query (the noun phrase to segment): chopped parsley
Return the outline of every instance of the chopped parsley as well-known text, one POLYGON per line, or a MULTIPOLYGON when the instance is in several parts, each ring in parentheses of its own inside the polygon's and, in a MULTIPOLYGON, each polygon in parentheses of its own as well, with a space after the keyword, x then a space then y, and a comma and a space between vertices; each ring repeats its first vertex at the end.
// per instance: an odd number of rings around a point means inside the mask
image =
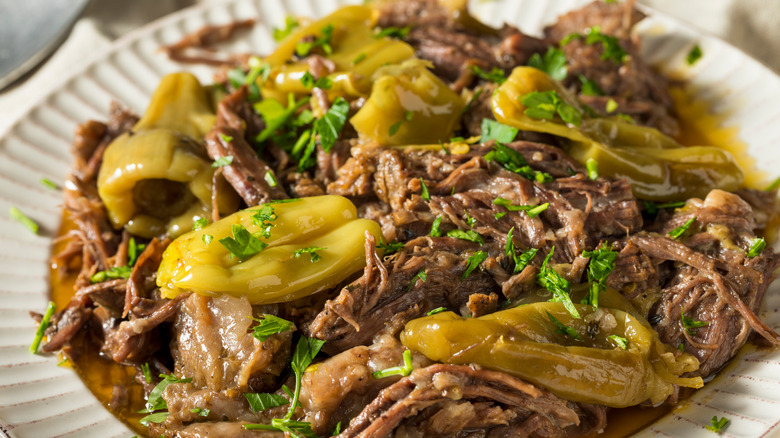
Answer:
POLYGON ((296 55, 300 57, 306 57, 316 48, 321 48, 324 53, 331 54, 332 52, 331 40, 334 28, 331 24, 325 25, 327 26, 322 27, 320 31, 321 35, 315 38, 311 41, 303 40, 297 43, 295 49, 296 55))
POLYGON ((390 136, 394 136, 398 131, 400 128, 402 121, 399 121, 390 126, 389 131, 388 131, 390 136))
POLYGON ((244 393, 244 396, 248 402, 253 412, 261 412, 272 408, 289 404, 289 400, 283 396, 278 394, 264 393, 244 393))
POLYGON ((684 201, 665 203, 661 204, 657 204, 651 201, 643 201, 646 210, 648 214, 656 214, 659 209, 680 208, 685 206, 686 202, 684 201))
POLYGON ((127 262, 127 266, 130 267, 134 266, 136 262, 138 257, 143 251, 147 246, 144 244, 137 244, 134 237, 130 237, 128 244, 127 256, 128 260, 127 262))
POLYGON ((565 79, 567 75, 567 59, 562 49, 555 47, 549 47, 543 56, 538 53, 534 53, 528 61, 528 66, 536 68, 548 74, 553 79, 560 81, 565 79))
POLYGON ((611 113, 618 109, 618 104, 615 100, 610 98, 607 102, 607 103, 605 108, 607 113, 611 113))
POLYGON ((547 310, 547 314, 550 320, 556 327, 555 333, 563 334, 577 340, 582 340, 581 336, 574 328, 565 325, 556 318, 547 310))
POLYGON ((427 314, 425 315, 429 316, 446 311, 447 309, 444 307, 439 307, 427 312, 427 314))
POLYGON ((52 181, 46 178, 42 178, 40 182, 45 186, 54 190, 58 190, 60 189, 59 185, 58 185, 52 181))
POLYGON ((711 420, 711 426, 704 426, 711 431, 717 433, 721 432, 728 424, 730 422, 727 418, 723 417, 719 419, 714 415, 711 420))
MULTIPOLYGON (((593 26, 585 30, 585 43, 589 45, 601 43, 603 50, 601 57, 602 60, 610 60, 617 64, 623 63, 628 56, 627 52, 621 47, 619 40, 615 37, 601 33, 601 26, 593 26)), ((560 44, 563 45, 568 44, 571 40, 584 37, 577 33, 572 33, 564 38, 560 44)))
POLYGON ((709 324, 708 322, 700 321, 685 316, 683 306, 680 306, 681 312, 681 322, 684 329, 691 335, 696 334, 697 329, 705 326, 709 324))
POLYGON ((215 168, 227 166, 232 164, 234 158, 231 154, 226 156, 220 157, 215 160, 212 164, 211 167, 215 168))
POLYGON ((673 239, 677 239, 686 233, 694 222, 696 221, 697 217, 693 216, 687 221, 682 225, 668 232, 668 235, 673 239))
POLYGON ((466 214, 465 220, 468 225, 473 228, 476 224, 477 221, 476 218, 472 217, 467 213, 466 214))
POLYGON ((316 87, 325 90, 331 89, 333 83, 332 80, 327 77, 322 77, 317 79, 308 71, 306 71, 300 80, 301 83, 305 88, 310 90, 316 87))
POLYGON ((484 238, 476 232, 472 230, 465 231, 458 229, 447 232, 447 236, 464 240, 466 240, 481 244, 484 244, 484 238))
POLYGON ((553 246, 550 252, 545 259, 536 277, 538 284, 552 293, 554 297, 548 301, 555 302, 561 302, 569 313, 575 318, 581 318, 570 297, 570 283, 553 269, 548 265, 554 252, 555 247, 553 246))
POLYGON ((322 247, 310 246, 312 247, 301 248, 293 251, 292 253, 295 258, 297 258, 304 254, 309 254, 311 262, 315 262, 321 259, 321 256, 316 252, 327 249, 326 247, 322 247))
POLYGON ((320 144, 325 152, 329 152, 339 136, 346 122, 349 109, 349 103, 342 97, 338 97, 334 101, 326 113, 320 118, 314 121, 313 127, 320 137, 320 144))
POLYGON ((432 225, 431 230, 429 234, 432 237, 440 237, 444 235, 440 229, 440 227, 442 220, 442 218, 443 217, 439 216, 433 221, 432 225))
POLYGON ((400 376, 407 376, 412 373, 413 367, 411 353, 408 349, 403 352, 403 366, 392 367, 387 369, 374 372, 372 376, 376 379, 379 379, 391 376, 399 375, 400 376))
POLYGON ((269 202, 260 206, 259 210, 255 210, 251 217, 252 222, 261 229, 258 234, 265 238, 270 238, 270 231, 278 217, 273 207, 269 202))
POLYGON ((483 69, 475 65, 471 67, 472 72, 479 77, 487 81, 496 83, 500 85, 506 81, 506 77, 505 73, 502 69, 495 67, 489 72, 484 71, 483 69))
POLYGON ((132 272, 132 268, 128 266, 123 266, 119 267, 112 267, 105 271, 101 271, 97 272, 90 277, 90 280, 92 284, 106 281, 108 279, 120 279, 118 278, 128 279, 132 272))
POLYGON ((331 436, 336 436, 340 434, 341 433, 342 423, 343 422, 339 421, 334 428, 333 433, 332 431, 331 436))
POLYGON ((228 71, 227 74, 228 81, 233 88, 237 89, 244 85, 248 85, 248 93, 247 100, 253 102, 260 99, 260 90, 256 80, 260 78, 262 82, 266 81, 270 74, 271 68, 269 64, 262 62, 258 57, 251 57, 248 63, 250 68, 247 74, 240 66, 228 71))
POLYGON ((292 330, 293 326, 292 322, 282 318, 269 314, 264 314, 262 319, 253 318, 253 320, 258 322, 258 324, 252 328, 254 337, 260 341, 263 342, 272 335, 292 330))
POLYGON ((587 96, 602 96, 606 93, 602 90, 596 82, 589 79, 585 75, 579 74, 578 78, 582 84, 581 93, 587 96))
POLYGON ((616 344, 616 345, 624 350, 626 350, 628 346, 628 341, 626 338, 616 335, 611 335, 607 338, 612 341, 616 344))
POLYGON ((525 211, 529 217, 529 218, 533 218, 537 216, 548 208, 550 204, 546 203, 534 206, 532 205, 512 205, 511 201, 505 198, 497 197, 493 202, 494 205, 504 206, 508 211, 516 212, 519 211, 525 211))
POLYGON ((476 88, 468 101, 461 111, 461 115, 465 114, 472 106, 474 102, 478 99, 483 92, 483 88, 476 88))
MULTIPOLYGON (((167 409, 167 404, 162 395, 169 384, 188 383, 192 381, 192 378, 184 378, 180 379, 173 375, 159 374, 162 379, 152 390, 149 394, 146 402, 145 409, 137 412, 142 413, 151 413, 155 411, 167 409)), ((159 422, 150 419, 149 422, 159 422)))
POLYGON ((497 162, 510 171, 521 175, 530 180, 542 183, 549 182, 553 180, 550 174, 532 169, 528 164, 522 154, 500 143, 496 143, 490 152, 484 156, 484 160, 497 162))
POLYGON ((491 140, 501 143, 508 143, 513 141, 519 131, 518 129, 501 123, 492 119, 484 118, 481 125, 481 137, 480 142, 485 143, 491 140))
POLYGON ((699 45, 697 43, 689 52, 686 57, 686 61, 688 65, 692 65, 696 63, 703 55, 703 53, 699 45))
POLYGON ((422 281, 423 283, 427 281, 427 274, 425 270, 426 269, 421 269, 411 280, 407 290, 408 291, 416 284, 418 280, 422 281))
POLYGON ((264 250, 268 245, 258 239, 258 237, 252 234, 242 225, 238 224, 233 224, 232 229, 233 237, 226 237, 218 241, 230 252, 231 256, 239 259, 243 261, 264 250))
POLYGON ((419 178, 421 185, 421 198, 426 201, 430 201, 431 197, 427 186, 423 178, 421 177, 419 178))
POLYGON ((534 91, 520 97, 522 104, 526 107, 524 114, 537 119, 552 120, 556 114, 565 122, 576 126, 580 126, 582 116, 580 111, 563 101, 555 90, 543 91, 545 92, 534 91))
POLYGON ((780 187, 780 178, 775 179, 770 185, 766 187, 765 191, 773 191, 780 187))
POLYGON ((218 135, 221 140, 225 143, 230 143, 233 139, 233 137, 231 136, 226 135, 220 132, 218 135))
POLYGON ((374 34, 374 38, 379 39, 385 37, 403 39, 407 37, 411 29, 409 26, 401 28, 390 26, 392 27, 387 27, 380 30, 374 34))
POLYGON ((594 159, 593 158, 589 158, 586 163, 586 167, 588 178, 592 180, 596 180, 597 179, 599 175, 598 170, 598 162, 594 159))
POLYGON ((275 177, 273 172, 269 170, 268 172, 267 170, 264 176, 264 179, 269 186, 271 187, 275 187, 278 185, 278 181, 275 177))
POLYGON ((198 407, 196 407, 189 410, 190 412, 198 415, 202 417, 207 417, 210 413, 210 409, 202 409, 198 407))
POLYGON ((13 206, 10 209, 10 217, 22 225, 29 230, 34 234, 38 234, 39 229, 39 225, 34 221, 21 212, 17 207, 13 206))
POLYGON ((589 294, 582 300, 582 304, 590 305, 594 307, 598 308, 598 295, 606 289, 606 280, 609 275, 615 268, 615 262, 619 254, 612 249, 612 243, 608 246, 605 244, 593 251, 583 251, 582 256, 590 258, 587 274, 590 284, 589 294))
POLYGON ((767 244, 766 240, 762 237, 758 237, 753 240, 747 253, 747 257, 753 258, 759 255, 765 248, 767 244))
POLYGON ((296 18, 292 16, 287 16, 285 19, 285 26, 283 29, 273 28, 273 37, 275 41, 279 42, 286 38, 299 26, 299 24, 296 18))
POLYGON ((196 231, 200 230, 208 225, 209 221, 204 217, 200 217, 194 221, 193 222, 192 231, 196 231))
POLYGON ((204 234, 202 237, 202 241, 207 245, 209 245, 213 240, 213 235, 208 234, 204 234))
POLYGON ((145 416, 139 420, 140 424, 146 427, 148 427, 150 423, 154 423, 158 424, 164 422, 166 418, 170 415, 169 412, 156 412, 158 413, 153 413, 145 416))
POLYGON ((467 267, 466 271, 462 274, 461 279, 465 279, 483 262, 487 259, 488 255, 485 251, 477 251, 467 258, 467 267))
POLYGON ((514 227, 512 227, 507 234, 507 239, 505 249, 506 256, 513 260, 514 264, 513 274, 516 274, 522 271, 535 256, 538 251, 536 248, 530 248, 524 252, 518 254, 514 247, 513 238, 513 233, 514 227))
POLYGON ((385 251, 385 255, 400 251, 404 248, 404 244, 395 240, 386 244, 381 236, 379 243, 377 246, 385 251))
POLYGON ((356 65, 365 59, 367 55, 365 53, 361 53, 355 57, 351 62, 351 63, 354 67, 356 65))
POLYGON ((151 373, 150 368, 148 363, 145 363, 141 365, 141 370, 145 380, 148 383, 152 383, 153 379, 153 377, 151 373))
POLYGON ((50 324, 50 320, 53 315, 55 311, 56 307, 54 302, 50 301, 37 329, 32 343, 30 347, 30 353, 37 354, 39 347, 43 337, 46 330, 50 324))
POLYGON ((276 132, 283 128, 286 124, 295 126, 310 123, 309 117, 313 118, 310 112, 303 111, 297 118, 293 118, 297 110, 309 102, 308 98, 302 98, 296 101, 294 96, 291 92, 288 96, 288 103, 286 108, 275 99, 265 99, 253 105, 254 110, 264 119, 266 125, 264 129, 256 136, 255 141, 261 143, 275 136, 276 132), (301 121, 297 119, 304 117, 304 113, 307 117, 301 121))

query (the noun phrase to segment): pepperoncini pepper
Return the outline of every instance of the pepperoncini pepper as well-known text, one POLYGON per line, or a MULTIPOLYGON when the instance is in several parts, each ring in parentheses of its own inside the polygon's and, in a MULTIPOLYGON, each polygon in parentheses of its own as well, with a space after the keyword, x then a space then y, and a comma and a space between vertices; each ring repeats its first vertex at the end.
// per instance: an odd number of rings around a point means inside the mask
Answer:
POLYGON ((564 399, 619 407, 633 406, 648 400, 655 404, 664 400, 674 392, 674 385, 698 388, 703 385, 701 378, 680 378, 681 374, 698 369, 698 360, 687 354, 675 354, 672 349, 659 341, 656 333, 648 326, 622 310, 576 305, 582 318, 573 318, 560 302, 536 302, 476 318, 463 318, 451 312, 444 312, 409 321, 401 335, 401 341, 408 348, 422 353, 430 359, 446 363, 475 364, 517 376, 547 389, 564 399), (625 350, 617 345, 609 336, 619 336, 627 341, 625 350), (553 322, 553 318, 577 332, 568 334, 553 322))
MULTIPOLYGON (((194 218, 210 216, 214 169, 202 143, 203 138, 213 125, 215 117, 206 92, 195 77, 187 73, 176 73, 165 76, 156 90, 144 115, 130 131, 116 138, 106 149, 98 177, 98 192, 106 207, 109 218, 116 229, 123 227, 133 234, 149 238, 165 234, 174 237, 191 228, 194 218)), ((238 205, 238 198, 232 190, 228 190, 223 180, 217 179, 219 210, 224 213, 235 211, 238 205)))
POLYGON ((566 90, 542 71, 529 67, 517 67, 491 98, 491 106, 495 117, 500 122, 523 130, 548 133, 571 140, 567 152, 582 163, 594 158, 598 163, 600 174, 616 178, 624 178, 630 183, 636 196, 645 199, 657 201, 672 201, 683 200, 693 197, 703 197, 713 189, 732 191, 738 189, 744 181, 744 174, 731 154, 724 150, 710 146, 683 147, 671 138, 652 128, 632 124, 617 117, 605 118, 589 117, 584 107, 566 90), (563 102, 582 114, 580 126, 568 125, 557 117, 550 119, 535 119, 526 114, 526 108, 522 102, 523 96, 535 91, 555 91, 563 102))
POLYGON ((348 199, 338 196, 318 196, 268 203, 237 212, 199 230, 190 232, 175 239, 165 251, 158 272, 157 283, 165 297, 172 297, 186 291, 207 295, 227 294, 237 296, 247 296, 252 304, 274 303, 294 300, 333 287, 365 266, 364 243, 366 232, 381 237, 379 225, 374 221, 358 218, 355 206, 348 199), (242 227, 261 241, 265 248, 243 260, 235 256, 219 241, 234 235, 234 226, 242 227))

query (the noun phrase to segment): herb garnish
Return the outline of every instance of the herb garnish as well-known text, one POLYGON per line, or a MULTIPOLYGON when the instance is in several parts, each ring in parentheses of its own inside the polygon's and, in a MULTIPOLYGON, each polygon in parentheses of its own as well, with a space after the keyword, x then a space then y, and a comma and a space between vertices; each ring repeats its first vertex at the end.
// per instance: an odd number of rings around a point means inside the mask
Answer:
POLYGON ((367 55, 365 53, 361 53, 358 55, 351 61, 351 65, 355 66, 356 65, 365 59, 367 55))
POLYGON ((203 228, 208 225, 209 221, 204 217, 199 217, 199 218, 193 221, 192 231, 196 231, 200 230, 203 228))
POLYGON ((526 107, 524 114, 537 119, 552 120, 556 114, 565 122, 576 126, 580 126, 582 116, 580 111, 563 101, 555 90, 543 91, 545 92, 534 91, 520 97, 522 104, 526 107))
POLYGON ((392 367, 384 370, 377 371, 373 373, 373 377, 377 379, 398 375, 403 376, 407 376, 412 373, 413 367, 412 362, 411 351, 407 349, 403 353, 403 366, 392 367))
POLYGON ((141 370, 145 380, 148 383, 152 383, 153 379, 153 377, 151 373, 150 368, 148 363, 145 363, 141 365, 141 370))
POLYGON ((505 249, 505 254, 514 261, 514 265, 513 274, 516 274, 522 271, 533 258, 534 258, 538 251, 536 248, 530 248, 524 252, 522 252, 518 255, 514 247, 513 238, 513 233, 514 227, 511 227, 507 234, 505 249))
POLYGON ((588 295, 582 299, 582 304, 589 305, 598 308, 598 298, 600 293, 606 289, 606 280, 608 276, 615 268, 615 262, 619 254, 612 249, 613 245, 608 245, 604 244, 600 247, 593 251, 583 251, 582 257, 589 257, 590 261, 588 265, 588 279, 591 283, 588 295))
POLYGON ((314 121, 313 127, 320 137, 320 144, 325 152, 329 152, 339 136, 346 122, 349 109, 349 103, 342 97, 338 97, 334 101, 328 111, 320 118, 314 121))
POLYGON ((646 210, 648 214, 656 214, 659 209, 678 208, 685 206, 686 202, 684 201, 664 203, 662 204, 657 204, 651 201, 643 201, 646 210))
POLYGON ((379 39, 385 37, 401 39, 406 38, 410 32, 411 28, 407 26, 402 28, 394 27, 390 26, 382 29, 375 33, 373 36, 375 39, 379 39))
POLYGON ((709 322, 695 320, 691 318, 685 316, 683 306, 680 306, 681 312, 681 322, 684 329, 691 335, 696 334, 697 329, 705 326, 709 324, 709 322))
POLYGON ((541 183, 549 182, 553 180, 552 176, 548 173, 535 170, 530 167, 523 156, 518 152, 502 144, 497 142, 489 153, 484 156, 484 159, 488 161, 496 161, 509 171, 519 174, 533 181, 541 183))
POLYGON ((618 104, 615 100, 610 98, 607 102, 605 109, 607 113, 611 113, 618 109, 618 104))
POLYGON ((42 178, 40 182, 44 185, 54 190, 58 190, 60 189, 59 185, 58 185, 52 181, 46 178, 42 178))
POLYGON ((232 164, 234 158, 231 154, 226 156, 220 157, 215 160, 214 161, 211 166, 211 167, 215 168, 227 166, 232 164))
POLYGON ((46 330, 50 324, 50 320, 53 315, 55 311, 56 307, 54 302, 50 301, 46 310, 42 318, 36 331, 36 333, 32 343, 30 347, 30 353, 37 354, 39 347, 43 337, 46 330))
POLYGON ((39 230, 39 225, 34 221, 25 215, 16 207, 12 206, 10 209, 10 217, 21 224, 33 233, 37 234, 39 230))
POLYGON ((425 270, 426 269, 421 269, 411 280, 407 290, 408 291, 416 284, 418 280, 422 281, 423 283, 427 281, 427 274, 425 270))
POLYGON ((225 135, 225 134, 220 132, 218 135, 221 140, 225 143, 230 143, 233 139, 233 137, 231 136, 225 135))
POLYGON ((604 92, 595 81, 588 79, 585 75, 579 74, 578 78, 582 84, 581 93, 587 96, 602 96, 605 94, 604 92))
POLYGON ((233 237, 226 237, 218 241, 230 252, 231 257, 235 257, 243 261, 256 254, 264 250, 269 245, 259 240, 254 234, 253 236, 243 225, 237 224, 233 224, 232 229, 233 237))
POLYGON ((597 179, 599 175, 598 170, 598 164, 596 160, 592 158, 589 158, 586 163, 586 167, 588 178, 592 180, 596 180, 597 179))
POLYGON ((310 246, 312 247, 301 248, 293 251, 292 253, 295 258, 297 258, 304 254, 309 254, 311 262, 315 262, 321 259, 321 257, 316 251, 324 250, 328 248, 322 247, 310 246))
POLYGON ((673 239, 677 239, 687 232, 693 223, 696 221, 697 217, 693 216, 687 221, 682 225, 668 232, 668 235, 673 239))
POLYGON ((202 409, 198 407, 196 407, 189 410, 190 412, 198 415, 202 417, 208 417, 209 413, 210 413, 210 409, 202 409))
POLYGON ((566 335, 574 339, 578 340, 582 340, 581 335, 573 328, 565 325, 556 318, 548 311, 546 313, 551 321, 557 328, 555 333, 558 333, 566 335))
POLYGON ((561 302, 569 313, 575 318, 581 318, 570 297, 570 283, 553 269, 548 265, 554 252, 555 247, 553 246, 550 252, 545 259, 536 277, 538 284, 552 293, 554 297, 548 301, 555 302, 561 302))
POLYGON ((491 140, 501 143, 508 143, 513 141, 519 131, 518 129, 501 123, 492 119, 484 118, 481 125, 481 137, 480 142, 485 143, 491 140))
POLYGON ((252 56, 248 62, 250 69, 246 74, 240 66, 227 72, 228 81, 234 89, 238 89, 243 85, 247 85, 248 91, 247 100, 253 102, 260 99, 260 90, 256 80, 260 78, 262 82, 266 81, 270 75, 271 69, 270 65, 261 61, 258 57, 252 56))
POLYGON ((327 77, 322 77, 317 79, 308 71, 306 71, 300 80, 301 84, 307 89, 319 88, 325 90, 331 89, 333 83, 332 80, 327 77))
POLYGON ((255 141, 261 143, 274 136, 276 132, 288 124, 297 125, 303 125, 311 122, 313 118, 310 112, 303 111, 299 117, 300 118, 307 114, 306 118, 300 121, 293 118, 297 110, 310 101, 306 97, 296 101, 294 94, 290 93, 288 96, 288 103, 286 108, 275 99, 265 99, 253 105, 254 110, 264 119, 266 125, 264 129, 256 136, 255 141))
POLYGON ((476 232, 472 230, 465 231, 458 229, 454 229, 456 230, 451 230, 447 232, 447 236, 464 240, 466 240, 481 244, 484 244, 484 238, 476 232))
POLYGON ((256 233, 265 238, 270 238, 270 231, 278 217, 274 209, 270 203, 266 203, 261 205, 259 209, 254 211, 251 217, 253 223, 261 229, 256 233))
POLYGON ((290 331, 293 326, 292 322, 274 315, 268 314, 264 314, 262 319, 252 318, 253 320, 258 322, 258 324, 252 328, 254 337, 260 341, 263 342, 272 335, 279 333, 290 331))
POLYGON ((420 176, 419 180, 421 184, 421 198, 426 201, 430 201, 431 197, 427 186, 423 178, 421 177, 420 176))
POLYGON ((132 268, 128 266, 122 266, 118 267, 111 267, 105 271, 101 271, 97 272, 90 277, 91 284, 103 282, 109 279, 120 279, 118 278, 128 279, 132 272, 132 268))
POLYGON ((395 240, 386 244, 381 236, 377 247, 384 250, 386 255, 402 250, 404 248, 404 244, 395 240))
POLYGON ((780 188, 780 177, 775 180, 768 186, 763 190, 767 191, 771 191, 776 190, 779 186, 780 188))
POLYGON ((143 252, 146 247, 146 244, 137 244, 134 238, 130 237, 128 244, 127 257, 128 257, 127 264, 128 267, 133 267, 135 264, 139 255, 143 252))
POLYGON ((711 431, 717 433, 721 432, 727 425, 730 421, 726 418, 722 417, 718 420, 717 416, 713 416, 711 420, 711 426, 704 426, 711 431))
POLYGON ((752 241, 749 249, 747 253, 747 258, 753 258, 759 255, 765 248, 767 244, 766 240, 762 237, 757 237, 752 241))
POLYGON ((287 16, 285 19, 285 28, 283 29, 273 28, 273 37, 275 41, 280 42, 292 33, 299 25, 299 24, 296 18, 292 16, 287 16))
POLYGON ((614 342, 618 346, 624 350, 626 350, 628 346, 628 340, 625 338, 618 335, 609 335, 608 339, 614 342))
POLYGON ((549 47, 543 57, 538 53, 534 53, 529 60, 527 65, 538 69, 548 74, 553 79, 560 81, 565 79, 567 75, 567 59, 562 49, 555 47, 549 47))
MULTIPOLYGON (((601 33, 601 26, 593 26, 585 30, 585 43, 589 45, 601 43, 604 51, 601 55, 601 60, 611 60, 617 64, 623 63, 626 59, 628 55, 626 51, 621 47, 619 40, 615 37, 601 33)), ((561 40, 560 45, 565 45, 574 39, 583 37, 583 35, 576 33, 572 33, 561 40)))
POLYGON ((167 409, 167 404, 162 395, 168 385, 175 383, 188 383, 192 381, 192 378, 188 378, 178 379, 174 374, 167 375, 161 373, 159 377, 163 378, 152 390, 148 396, 145 409, 138 411, 140 413, 148 413, 150 414, 139 420, 142 425, 147 426, 151 423, 160 423, 164 421, 170 413, 166 412, 153 412, 167 409))
POLYGON ((703 53, 699 45, 697 43, 689 52, 686 57, 686 61, 688 65, 692 65, 698 61, 703 55, 703 53))
POLYGON ((281 395, 269 393, 244 393, 244 396, 248 402, 253 412, 260 412, 272 408, 289 404, 289 400, 281 395))
POLYGON ((504 71, 502 69, 495 67, 489 72, 484 71, 483 69, 478 66, 474 65, 471 68, 472 72, 482 79, 499 84, 503 84, 506 80, 506 76, 504 71))
POLYGON ((275 177, 272 170, 271 172, 270 170, 265 172, 264 179, 269 186, 271 187, 275 187, 279 184, 275 177))
POLYGON ((467 258, 467 267, 466 271, 462 274, 461 279, 465 279, 483 262, 487 259, 488 255, 485 251, 477 251, 467 258))
POLYGON ((430 316, 439 313, 440 313, 447 310, 445 307, 439 307, 427 312, 427 314, 425 315, 430 316))
POLYGON ((208 245, 212 242, 213 238, 213 235, 208 234, 204 234, 202 237, 202 241, 207 245, 208 245))
POLYGON ((336 436, 340 434, 341 433, 342 423, 343 422, 339 421, 334 428, 333 433, 332 431, 331 436, 336 436))
POLYGON ((330 23, 320 29, 321 36, 317 37, 312 41, 303 40, 297 43, 295 50, 296 56, 303 57, 310 55, 311 51, 318 47, 322 48, 323 52, 327 54, 332 54, 332 47, 330 43, 334 28, 330 23))
POLYGON ((431 230, 429 234, 432 237, 440 237, 444 235, 440 229, 440 227, 442 220, 442 218, 443 217, 439 216, 433 221, 432 225, 431 230))
POLYGON ((529 217, 529 218, 533 218, 537 216, 548 208, 550 204, 546 203, 538 205, 513 205, 510 200, 504 198, 498 197, 493 202, 494 205, 504 206, 508 210, 514 212, 521 211, 525 211, 529 217))

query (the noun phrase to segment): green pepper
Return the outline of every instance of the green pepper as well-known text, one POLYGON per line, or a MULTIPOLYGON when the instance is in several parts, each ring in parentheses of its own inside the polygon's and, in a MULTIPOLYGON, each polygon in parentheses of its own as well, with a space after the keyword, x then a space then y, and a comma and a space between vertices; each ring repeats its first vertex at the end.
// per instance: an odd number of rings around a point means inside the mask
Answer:
POLYGON ((636 196, 644 199, 667 202, 687 199, 691 197, 703 197, 713 189, 732 191, 738 189, 744 181, 744 174, 730 153, 713 146, 683 147, 671 138, 652 128, 632 124, 617 117, 607 118, 589 117, 585 108, 566 90, 542 71, 528 67, 517 67, 491 98, 491 106, 496 119, 502 123, 524 130, 548 133, 571 140, 566 151, 583 164, 590 159, 597 160, 600 174, 615 178, 625 178, 631 185, 636 196), (555 91, 561 100, 582 114, 581 126, 567 125, 557 116, 550 120, 533 118, 526 114, 526 108, 522 103, 522 97, 534 91, 551 91, 555 91))
POLYGON ((401 341, 407 348, 420 352, 432 360, 446 363, 475 364, 522 378, 547 389, 559 396, 572 401, 602 404, 613 407, 625 407, 639 404, 648 400, 655 405, 673 393, 675 385, 697 388, 703 385, 701 378, 681 378, 681 374, 698 369, 698 360, 687 354, 675 354, 674 350, 659 341, 657 334, 640 320, 621 310, 602 307, 595 309, 591 306, 575 305, 582 318, 573 318, 560 302, 537 302, 501 311, 478 318, 463 318, 452 312, 444 312, 409 321, 401 335, 401 341), (616 344, 609 336, 618 336, 627 340, 626 350, 616 344), (553 318, 577 332, 568 334, 553 322, 553 318), (596 331, 592 330, 606 316, 612 323, 596 331))
MULTIPOLYGON (((210 216, 214 170, 202 144, 203 138, 213 125, 215 118, 207 92, 190 73, 175 73, 164 77, 154 94, 145 114, 130 131, 116 138, 106 149, 98 176, 98 191, 114 227, 126 229, 133 234, 149 238, 165 234, 175 237, 190 229, 195 218, 210 216)), ((234 191, 228 189, 223 179, 218 179, 219 209, 223 214, 235 211, 239 201, 234 191)))
POLYGON ((157 274, 157 283, 164 297, 172 297, 186 291, 212 296, 223 294, 248 297, 252 304, 274 303, 294 300, 335 286, 365 266, 364 242, 366 231, 377 237, 381 236, 379 225, 374 221, 358 218, 355 206, 348 199, 338 196, 317 196, 260 205, 235 213, 201 229, 187 233, 174 240, 165 251, 157 274), (245 260, 235 257, 219 241, 234 235, 233 228, 237 225, 243 227, 261 240, 266 247, 245 260), (261 222, 252 217, 262 211, 271 212, 271 219, 261 222), (312 257, 312 248, 316 248, 316 257, 312 257), (263 230, 268 230, 267 236, 262 235, 263 230))
POLYGON ((451 138, 459 120, 461 110, 465 104, 463 99, 432 73, 428 69, 429 63, 418 60, 411 60, 398 65, 385 66, 377 71, 370 96, 361 109, 349 120, 362 139, 376 142, 385 145, 434 144, 451 138))

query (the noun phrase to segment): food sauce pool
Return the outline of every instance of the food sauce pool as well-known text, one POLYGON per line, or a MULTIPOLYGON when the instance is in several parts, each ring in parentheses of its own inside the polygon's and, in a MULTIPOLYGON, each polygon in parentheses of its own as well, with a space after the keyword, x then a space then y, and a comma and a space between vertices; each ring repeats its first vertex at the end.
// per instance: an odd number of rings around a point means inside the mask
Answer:
MULTIPOLYGON (((136 411, 143 409, 145 402, 142 387, 134 381, 135 368, 121 365, 103 358, 92 348, 72 363, 68 361, 60 366, 70 366, 77 372, 84 383, 103 405, 141 436, 147 436, 147 429, 137 421, 144 416, 136 411), (111 404, 115 385, 124 385, 128 391, 128 404, 118 410, 112 409, 111 404)), ((746 154, 747 146, 738 139, 738 127, 722 127, 723 117, 710 114, 708 103, 693 100, 685 90, 679 87, 672 87, 670 91, 681 122, 681 130, 676 140, 685 145, 712 145, 720 147, 732 153, 746 174, 745 186, 753 188, 759 188, 766 183, 766 175, 755 171, 755 160, 746 154)), ((615 438, 628 436, 642 430, 664 415, 682 406, 678 403, 676 407, 667 407, 645 408, 633 407, 609 410, 605 433, 597 436, 607 438, 615 438)), ((51 298, 59 309, 63 309, 73 295, 76 274, 61 275, 57 267, 52 266, 50 271, 51 287, 51 298)), ((58 236, 63 236, 77 227, 65 212, 58 236)), ((53 247, 53 253, 60 251, 67 243, 67 239, 63 239, 53 247)))

